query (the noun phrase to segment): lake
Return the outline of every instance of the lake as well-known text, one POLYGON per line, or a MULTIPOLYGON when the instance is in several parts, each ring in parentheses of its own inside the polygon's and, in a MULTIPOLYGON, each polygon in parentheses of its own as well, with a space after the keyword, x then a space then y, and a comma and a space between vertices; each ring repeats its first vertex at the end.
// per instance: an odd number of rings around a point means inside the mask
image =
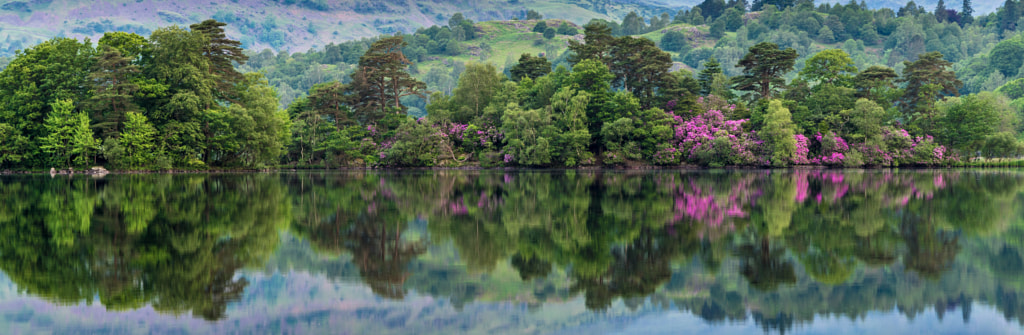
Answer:
POLYGON ((70 176, 0 176, 0 325, 6 334, 453 334, 809 333, 813 334, 878 333, 1024 333, 1024 170, 523 171, 298 172, 294 173, 70 176))

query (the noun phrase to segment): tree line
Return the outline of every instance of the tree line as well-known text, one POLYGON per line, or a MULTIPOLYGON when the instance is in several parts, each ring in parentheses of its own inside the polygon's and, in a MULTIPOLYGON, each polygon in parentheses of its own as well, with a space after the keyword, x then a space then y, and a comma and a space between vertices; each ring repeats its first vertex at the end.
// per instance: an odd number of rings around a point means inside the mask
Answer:
MULTIPOLYGON (((337 114, 339 104, 322 104, 323 99, 347 92, 358 98, 358 78, 352 84, 332 83, 322 85, 289 107, 289 115, 302 118, 292 128, 303 140, 293 142, 286 161, 315 165, 437 166, 456 166, 475 163, 485 166, 571 167, 593 165, 619 166, 624 165, 785 166, 802 164, 848 166, 944 165, 979 156, 994 157, 1015 156, 1020 150, 1019 113, 1002 94, 988 92, 958 96, 963 84, 940 52, 929 52, 902 64, 902 71, 876 65, 859 71, 848 53, 840 49, 828 49, 810 56, 797 72, 798 51, 768 42, 756 43, 736 65, 741 75, 728 77, 716 59, 709 59, 696 76, 685 70, 672 72, 672 58, 651 40, 629 36, 615 37, 611 28, 599 21, 586 25, 583 41, 570 41, 569 67, 555 67, 544 57, 525 54, 509 70, 509 78, 491 64, 468 63, 451 95, 435 91, 428 100, 426 117, 346 121, 364 113, 352 104, 344 115, 337 114), (784 78, 796 71, 794 81, 784 78)), ((400 37, 389 37, 376 43, 399 43, 400 37)), ((402 104, 395 104, 394 115, 402 115, 402 104)))
MULTIPOLYGON (((262 75, 238 71, 250 59, 237 41, 226 38, 221 21, 208 20, 187 29, 175 26, 158 29, 148 38, 129 33, 108 33, 93 47, 89 41, 56 38, 20 52, 0 74, 0 167, 22 169, 103 164, 116 169, 144 169, 294 166, 318 167, 507 166, 552 167, 649 165, 747 166, 831 165, 836 166, 946 165, 978 157, 1006 157, 1020 154, 1021 121, 1014 81, 996 91, 960 95, 965 85, 942 52, 925 52, 894 67, 879 65, 859 68, 845 48, 827 49, 810 55, 769 41, 754 44, 733 64, 711 57, 701 62, 698 73, 680 69, 659 43, 643 37, 618 36, 615 25, 595 20, 583 27, 582 40, 572 40, 561 61, 527 53, 502 71, 492 64, 466 63, 449 90, 428 90, 428 85, 414 76, 416 59, 410 59, 408 35, 383 36, 362 47, 329 46, 325 55, 354 62, 347 77, 319 83, 280 111, 276 92, 262 75), (426 110, 412 114, 416 101, 426 110)), ((414 35, 417 44, 437 45, 432 36, 446 35, 450 42, 476 38, 472 22, 456 14, 445 28, 431 27, 414 35)), ((776 4, 765 4, 759 14, 762 21, 776 14, 776 4)), ((700 6, 676 17, 704 17, 700 6)), ((807 1, 781 10, 783 16, 795 8, 808 8, 807 1)), ((816 10, 849 7, 821 5, 816 10)))

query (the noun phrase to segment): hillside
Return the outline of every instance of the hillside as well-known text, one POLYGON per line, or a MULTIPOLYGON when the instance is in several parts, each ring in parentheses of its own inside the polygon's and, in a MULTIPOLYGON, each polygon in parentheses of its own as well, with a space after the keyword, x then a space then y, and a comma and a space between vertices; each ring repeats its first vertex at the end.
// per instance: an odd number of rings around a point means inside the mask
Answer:
POLYGON ((13 54, 15 50, 30 46, 55 36, 98 39, 105 31, 128 31, 146 35, 156 28, 175 24, 186 25, 212 17, 229 24, 228 36, 241 40, 248 49, 272 48, 276 50, 303 51, 330 43, 401 32, 410 33, 418 28, 446 24, 453 13, 462 12, 467 18, 476 21, 505 20, 524 16, 529 8, 549 18, 563 19, 582 24, 594 18, 619 20, 632 10, 647 17, 668 13, 674 15, 680 7, 653 1, 618 0, 400 0, 267 0, 207 2, 203 1, 119 0, 95 1, 67 0, 0 0, 0 56, 13 54))

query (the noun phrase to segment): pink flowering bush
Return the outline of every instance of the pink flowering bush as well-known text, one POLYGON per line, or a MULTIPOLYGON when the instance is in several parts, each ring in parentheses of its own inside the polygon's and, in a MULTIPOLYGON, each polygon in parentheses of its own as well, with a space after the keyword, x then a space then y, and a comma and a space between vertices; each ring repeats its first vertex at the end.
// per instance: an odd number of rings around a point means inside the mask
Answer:
POLYGON ((882 131, 881 142, 875 142, 850 144, 844 138, 831 132, 826 135, 818 134, 811 140, 800 134, 793 136, 797 143, 797 149, 793 164, 818 164, 834 166, 860 166, 864 165, 881 166, 916 165, 927 166, 948 164, 958 158, 949 156, 946 147, 936 144, 932 136, 925 136, 913 137, 905 130, 886 126, 882 131), (817 155, 811 152, 817 150, 817 155))
POLYGON ((736 120, 726 120, 721 111, 717 110, 710 110, 689 120, 684 120, 676 115, 676 124, 674 138, 678 141, 677 150, 685 160, 694 163, 712 166, 739 165, 754 165, 760 162, 755 153, 760 151, 762 141, 758 140, 753 132, 746 132, 741 128, 748 119, 736 120))
POLYGON ((930 135, 913 137, 905 130, 900 129, 884 128, 883 133, 884 142, 888 147, 888 154, 891 158, 893 165, 938 165, 947 164, 956 160, 956 157, 949 156, 945 147, 934 142, 934 138, 930 135))
POLYGON ((820 164, 834 166, 839 166, 847 164, 847 159, 850 152, 850 147, 846 141, 842 137, 830 132, 824 136, 820 133, 816 134, 814 138, 820 145, 820 155, 809 160, 811 164, 820 164))

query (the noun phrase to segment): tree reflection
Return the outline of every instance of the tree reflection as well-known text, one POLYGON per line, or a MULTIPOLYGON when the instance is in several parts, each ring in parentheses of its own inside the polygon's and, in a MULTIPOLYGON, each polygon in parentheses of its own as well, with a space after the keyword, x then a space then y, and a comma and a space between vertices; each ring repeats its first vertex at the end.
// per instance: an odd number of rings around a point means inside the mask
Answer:
POLYGON ((477 299, 523 302, 530 306, 579 297, 590 310, 605 310, 619 300, 632 309, 646 303, 678 306, 712 322, 753 319, 763 328, 786 330, 825 311, 858 318, 873 310, 898 310, 910 316, 932 309, 941 314, 953 307, 969 309, 969 301, 987 301, 1011 316, 1024 316, 1024 270, 1023 173, 1008 171, 775 170, 771 171, 669 171, 647 172, 579 171, 428 171, 393 173, 353 172, 207 176, 117 176, 105 179, 4 178, 0 194, 9 201, 0 207, 0 266, 24 292, 69 304, 97 298, 110 309, 130 309, 150 305, 162 312, 191 313, 213 320, 224 317, 226 303, 239 299, 248 284, 238 270, 260 264, 279 242, 278 231, 286 228, 317 255, 304 266, 283 255, 273 262, 326 274, 332 281, 358 278, 378 296, 401 301, 412 291, 447 299, 457 308, 477 299), (986 238, 995 244, 971 242, 986 238))
POLYGON ((261 263, 277 244, 277 233, 289 216, 289 208, 279 183, 267 175, 243 176, 112 176, 102 180, 78 178, 70 179, 18 178, 3 181, 2 196, 11 200, 2 205, 4 215, 0 219, 0 267, 22 291, 62 303, 90 301, 96 296, 109 310, 134 309, 150 304, 158 311, 179 314, 189 311, 208 320, 224 318, 227 304, 240 298, 247 281, 236 274, 239 269, 261 263))

